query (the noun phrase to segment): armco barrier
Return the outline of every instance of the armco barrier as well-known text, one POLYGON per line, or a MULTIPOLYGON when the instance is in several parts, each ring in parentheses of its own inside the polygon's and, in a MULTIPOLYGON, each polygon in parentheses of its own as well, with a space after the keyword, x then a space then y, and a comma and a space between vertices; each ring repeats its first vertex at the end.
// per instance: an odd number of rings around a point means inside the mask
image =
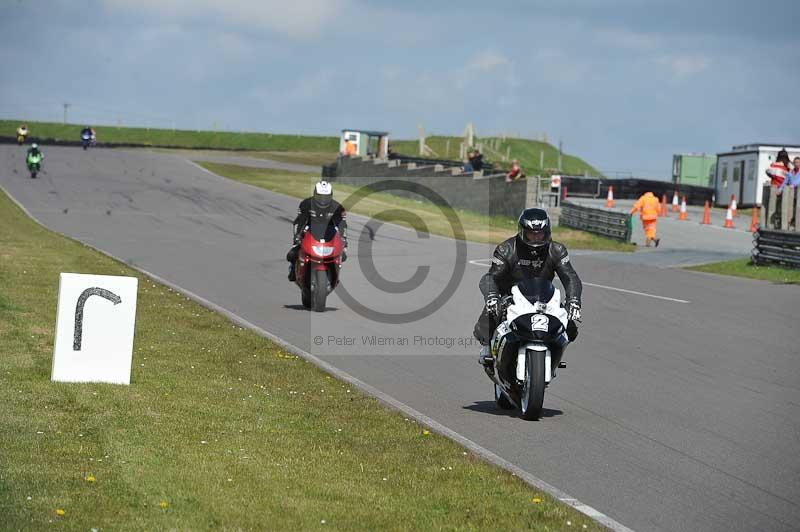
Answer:
POLYGON ((759 265, 774 264, 795 268, 800 268, 800 233, 796 232, 780 231, 776 231, 764 229, 759 229, 754 235, 754 247, 752 253, 752 262, 759 265))
POLYGON ((590 232, 624 242, 631 242, 631 216, 627 214, 577 205, 570 202, 562 202, 559 225, 590 232))

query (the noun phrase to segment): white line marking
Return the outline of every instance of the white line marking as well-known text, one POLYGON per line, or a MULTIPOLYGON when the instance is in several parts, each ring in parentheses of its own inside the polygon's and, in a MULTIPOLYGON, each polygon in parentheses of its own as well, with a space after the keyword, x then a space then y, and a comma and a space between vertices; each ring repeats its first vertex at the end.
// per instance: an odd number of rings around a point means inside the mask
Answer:
POLYGON ((585 282, 583 282, 583 285, 591 286, 604 289, 626 293, 648 297, 663 300, 687 304, 691 302, 690 301, 679 299, 662 296, 651 294, 630 290, 597 284, 585 282))
POLYGON ((485 460, 510 472, 530 485, 543 491, 615 532, 634 532, 634 531, 590 506, 584 504, 562 491, 469 439, 402 402, 313 355, 248 321, 234 313, 178 285, 88 243, 74 239, 48 227, 36 218, 0 184, 0 189, 25 213, 34 221, 46 229, 71 240, 80 242, 98 252, 139 271, 157 281, 176 290, 209 309, 224 315, 233 322, 252 330, 289 351, 298 355, 341 380, 349 383, 397 410, 402 412, 466 448, 485 460))
MULTIPOLYGON (((690 301, 674 298, 625 289, 604 285, 586 282, 581 283, 586 286, 590 286, 594 287, 636 295, 674 302, 688 304, 690 301)), ((491 259, 477 259, 475 260, 470 260, 469 263, 481 267, 488 267, 491 263, 491 259)))
POLYGON ((188 163, 204 172, 215 176, 216 177, 220 177, 215 174, 209 170, 191 160, 187 159, 183 159, 188 163))

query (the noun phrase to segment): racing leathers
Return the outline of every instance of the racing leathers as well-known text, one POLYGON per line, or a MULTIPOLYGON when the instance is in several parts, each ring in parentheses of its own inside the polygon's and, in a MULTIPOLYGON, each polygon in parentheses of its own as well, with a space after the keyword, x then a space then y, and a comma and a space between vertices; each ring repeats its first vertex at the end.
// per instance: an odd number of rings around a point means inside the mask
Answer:
POLYGON ((343 206, 332 199, 327 206, 319 206, 312 197, 303 200, 299 205, 297 215, 293 223, 293 244, 286 256, 286 260, 290 263, 289 280, 294 282, 295 272, 295 266, 301 241, 305 228, 312 223, 325 223, 337 227, 344 244, 344 251, 342 255, 342 261, 346 260, 347 243, 346 222, 346 212, 343 206))
POLYGON ((580 279, 571 264, 567 249, 563 244, 551 241, 548 245, 535 249, 519 243, 518 236, 514 236, 496 246, 489 271, 481 277, 479 286, 486 303, 474 328, 474 336, 484 346, 489 344, 499 318, 499 301, 502 296, 509 295, 513 285, 524 279, 533 278, 542 278, 552 281, 557 273, 565 289, 567 308, 570 318, 568 333, 571 342, 577 335, 577 329, 572 318, 579 321, 582 286, 580 279))

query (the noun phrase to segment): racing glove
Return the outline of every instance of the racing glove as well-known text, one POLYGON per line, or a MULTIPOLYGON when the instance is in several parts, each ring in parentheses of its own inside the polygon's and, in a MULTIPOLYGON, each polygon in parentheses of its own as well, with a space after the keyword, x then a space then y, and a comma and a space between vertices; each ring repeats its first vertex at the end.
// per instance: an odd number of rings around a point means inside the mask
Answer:
POLYGON ((485 304, 488 313, 492 315, 499 320, 501 311, 500 306, 500 301, 499 297, 495 294, 489 294, 486 298, 485 304))
POLYGON ((567 306, 567 314, 569 320, 577 322, 581 322, 581 306, 580 302, 577 298, 573 298, 568 301, 567 306))

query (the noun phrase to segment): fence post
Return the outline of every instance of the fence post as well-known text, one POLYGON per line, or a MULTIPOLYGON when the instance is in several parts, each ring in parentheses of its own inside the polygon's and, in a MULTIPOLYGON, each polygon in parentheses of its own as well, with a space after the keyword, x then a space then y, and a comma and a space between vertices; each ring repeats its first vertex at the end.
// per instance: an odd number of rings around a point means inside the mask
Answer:
POLYGON ((766 229, 768 220, 768 212, 770 201, 769 193, 770 195, 769 187, 765 186, 762 186, 762 197, 760 217, 760 227, 766 229))
POLYGON ((785 187, 781 195, 783 196, 781 201, 780 218, 781 216, 780 225, 780 230, 784 231, 788 231, 789 219, 789 214, 792 210, 790 208, 792 204, 792 189, 789 187, 785 187))

